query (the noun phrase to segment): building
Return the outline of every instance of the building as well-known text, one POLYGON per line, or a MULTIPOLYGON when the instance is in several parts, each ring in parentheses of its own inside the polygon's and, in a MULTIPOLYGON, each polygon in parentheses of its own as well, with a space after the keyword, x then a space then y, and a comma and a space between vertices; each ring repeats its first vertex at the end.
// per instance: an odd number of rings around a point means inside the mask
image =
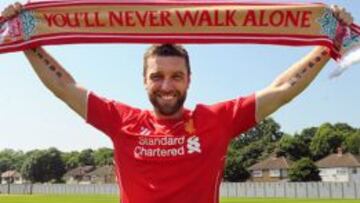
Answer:
POLYGON ((115 171, 114 166, 110 165, 106 165, 108 166, 104 166, 100 167, 93 171, 87 174, 89 175, 91 179, 91 183, 100 184, 107 184, 116 183, 115 171))
POLYGON ((354 155, 350 153, 343 153, 341 149, 338 149, 338 152, 330 155, 320 160, 315 163, 320 170, 320 174, 322 181, 327 182, 360 182, 360 155, 354 155))
POLYGON ((67 184, 90 184, 91 182, 91 177, 87 174, 95 170, 95 166, 81 166, 67 172, 63 177, 63 178, 67 184))
POLYGON ((259 162, 252 166, 248 169, 250 171, 251 175, 251 176, 250 180, 256 182, 268 182, 283 181, 287 181, 288 179, 288 171, 292 163, 293 162, 289 160, 282 156, 281 157, 271 156, 271 157, 265 160, 259 162))
POLYGON ((16 184, 23 184, 25 181, 21 174, 18 172, 14 170, 10 170, 8 171, 7 171, 1 174, 1 183, 4 184, 9 184, 7 183, 16 184))

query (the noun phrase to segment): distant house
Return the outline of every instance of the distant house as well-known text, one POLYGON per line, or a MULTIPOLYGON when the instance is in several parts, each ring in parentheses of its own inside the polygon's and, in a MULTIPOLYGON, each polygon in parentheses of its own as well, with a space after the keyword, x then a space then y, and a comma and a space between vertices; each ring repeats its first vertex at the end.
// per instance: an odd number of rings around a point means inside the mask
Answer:
POLYGON ((256 182, 269 182, 282 181, 286 181, 288 178, 288 170, 291 166, 292 162, 284 157, 277 157, 273 156, 265 160, 259 162, 249 168, 250 174, 251 172, 251 176, 250 180, 256 182))
POLYGON ((1 175, 1 182, 2 184, 6 184, 10 183, 13 184, 21 184, 25 182, 25 181, 20 173, 14 170, 8 170, 10 171, 3 172, 1 175))
POLYGON ((91 182, 91 177, 87 174, 95 170, 95 166, 81 166, 71 170, 64 174, 63 178, 67 184, 90 184, 91 182))
POLYGON ((320 160, 315 163, 320 170, 320 174, 322 181, 327 182, 360 182, 360 155, 354 155, 350 153, 343 153, 341 149, 338 149, 338 152, 330 155, 320 160))
POLYGON ((100 167, 86 175, 90 176, 91 180, 92 183, 101 184, 116 183, 115 172, 114 166, 110 165, 108 165, 106 166, 100 167))

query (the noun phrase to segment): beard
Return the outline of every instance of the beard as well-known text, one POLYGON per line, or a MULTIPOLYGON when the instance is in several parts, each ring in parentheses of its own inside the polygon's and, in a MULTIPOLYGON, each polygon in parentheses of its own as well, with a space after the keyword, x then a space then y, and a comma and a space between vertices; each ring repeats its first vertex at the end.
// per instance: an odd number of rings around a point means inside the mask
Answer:
POLYGON ((163 102, 161 98, 161 93, 154 92, 156 93, 149 94, 149 99, 152 104, 156 110, 160 113, 165 116, 169 116, 173 115, 179 111, 182 108, 187 96, 185 92, 183 95, 179 92, 177 91, 172 94, 175 95, 176 100, 173 102, 163 102))

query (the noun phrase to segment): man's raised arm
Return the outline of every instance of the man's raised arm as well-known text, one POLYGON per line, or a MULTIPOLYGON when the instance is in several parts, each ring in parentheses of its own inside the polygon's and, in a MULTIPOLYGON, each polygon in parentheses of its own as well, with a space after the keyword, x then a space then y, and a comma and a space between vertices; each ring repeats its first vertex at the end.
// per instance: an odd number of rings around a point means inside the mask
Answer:
MULTIPOLYGON (((325 47, 317 47, 301 60, 293 65, 287 70, 275 79, 273 83, 264 89, 256 93, 256 118, 257 122, 259 122, 285 104, 289 102, 298 95, 310 85, 310 84, 315 78, 329 60, 330 58, 330 51, 325 47)), ((344 8, 333 6, 332 9, 335 15, 339 21, 345 24, 350 25, 353 20, 352 16, 346 12, 344 8)))
MULTIPOLYGON (((24 51, 24 52, 38 76, 47 88, 55 94, 55 95, 66 103, 76 112, 82 117, 86 119, 87 99, 87 90, 79 86, 70 74, 54 59, 42 48, 40 47, 38 48, 31 49, 24 51)), ((22 6, 19 2, 9 6, 1 13, 4 18, 11 18, 17 14, 22 10, 22 6)))
POLYGON ((317 47, 305 57, 275 79, 275 80, 271 85, 260 91, 256 92, 256 118, 257 122, 259 122, 285 104, 291 101, 295 97, 303 91, 314 79, 330 59, 329 50, 325 47, 317 47))
POLYGON ((45 86, 56 96, 62 100, 84 119, 86 119, 87 97, 87 90, 82 87, 78 85, 71 75, 54 59, 42 48, 40 46, 39 48, 31 49, 24 51, 26 56, 30 62, 34 70, 45 86))

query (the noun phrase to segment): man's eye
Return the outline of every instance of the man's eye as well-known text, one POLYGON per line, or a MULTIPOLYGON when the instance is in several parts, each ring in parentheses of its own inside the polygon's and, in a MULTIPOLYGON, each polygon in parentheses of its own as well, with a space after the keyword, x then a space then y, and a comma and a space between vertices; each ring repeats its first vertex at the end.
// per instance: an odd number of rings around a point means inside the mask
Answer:
POLYGON ((152 79, 150 80, 157 81, 161 80, 161 76, 157 75, 152 75, 150 78, 152 79))
POLYGON ((182 80, 184 78, 180 75, 176 75, 172 77, 174 78, 172 79, 177 80, 182 80))

